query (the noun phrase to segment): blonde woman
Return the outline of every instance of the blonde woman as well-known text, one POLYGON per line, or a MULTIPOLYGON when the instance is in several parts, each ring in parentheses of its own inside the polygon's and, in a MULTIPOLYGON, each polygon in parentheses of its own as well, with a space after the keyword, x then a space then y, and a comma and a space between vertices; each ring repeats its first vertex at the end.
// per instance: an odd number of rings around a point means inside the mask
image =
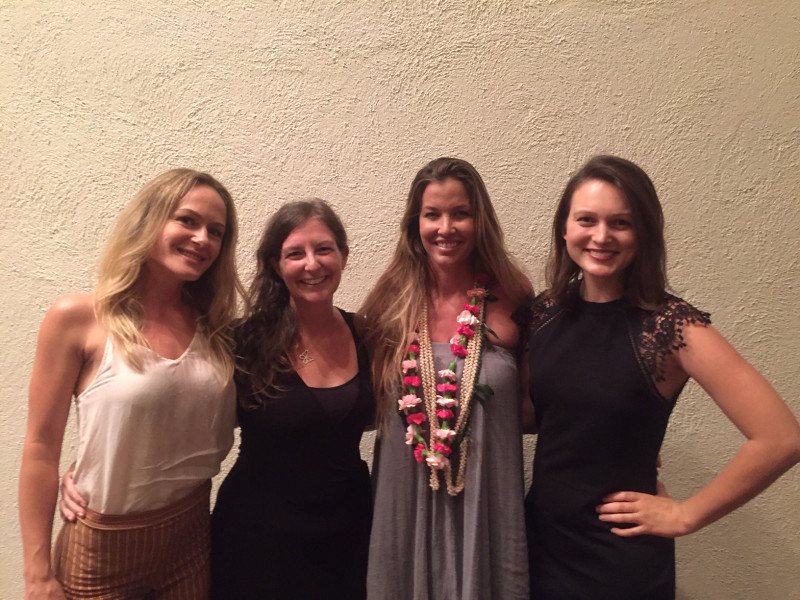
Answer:
POLYGON ((412 182, 395 255, 362 307, 368 347, 372 354, 379 429, 373 475, 375 505, 368 566, 368 598, 385 600, 413 598, 423 600, 502 598, 506 600, 528 599, 527 553, 524 526, 520 406, 519 347, 520 333, 509 315, 532 295, 530 283, 506 252, 500 227, 481 176, 468 162, 452 158, 440 158, 423 167, 412 182))
POLYGON ((205 598, 208 594, 210 480, 230 448, 235 417, 232 352, 227 327, 236 309, 237 290, 242 290, 235 273, 234 257, 237 223, 232 197, 213 176, 187 169, 175 169, 163 173, 145 185, 122 212, 100 265, 98 286, 93 294, 68 294, 57 299, 49 309, 40 329, 30 386, 28 422, 23 452, 19 491, 20 520, 23 540, 26 598, 205 598), (79 444, 74 473, 75 488, 89 502, 83 517, 63 525, 51 559, 51 536, 62 441, 72 397, 78 413, 79 444))

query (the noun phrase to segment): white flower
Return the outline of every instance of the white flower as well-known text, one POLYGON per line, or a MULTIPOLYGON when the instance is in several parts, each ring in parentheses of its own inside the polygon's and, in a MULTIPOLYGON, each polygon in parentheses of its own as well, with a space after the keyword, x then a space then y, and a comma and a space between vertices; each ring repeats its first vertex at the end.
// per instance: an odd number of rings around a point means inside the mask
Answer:
POLYGON ((433 432, 433 436, 439 440, 446 443, 446 442, 455 438, 456 434, 455 430, 449 429, 435 429, 433 432))
POLYGON ((438 371, 438 376, 443 379, 447 379, 454 380, 456 379, 456 375, 452 370, 448 369, 443 369, 445 370, 438 371))
POLYGON ((439 470, 440 469, 444 469, 449 462, 449 461, 444 455, 431 453, 425 459, 427 463, 431 468, 439 470))
POLYGON ((462 325, 471 326, 475 325, 479 322, 477 317, 467 310, 463 310, 457 318, 458 323, 462 325))
POLYGON ((458 400, 454 398, 448 398, 443 396, 437 395, 437 404, 441 406, 446 408, 450 408, 458 406, 458 400))
POLYGON ((405 445, 412 445, 415 440, 416 429, 417 429, 416 425, 410 424, 412 425, 408 425, 406 432, 405 445))

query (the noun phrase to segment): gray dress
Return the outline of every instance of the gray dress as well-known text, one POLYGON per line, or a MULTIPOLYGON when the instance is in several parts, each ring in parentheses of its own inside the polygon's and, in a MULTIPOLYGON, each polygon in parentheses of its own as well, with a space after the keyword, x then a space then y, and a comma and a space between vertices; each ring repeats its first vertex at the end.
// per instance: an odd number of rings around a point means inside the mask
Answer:
MULTIPOLYGON (((469 449, 464 490, 455 498, 449 496, 442 477, 440 489, 435 492, 429 487, 429 467, 415 461, 411 447, 405 444, 405 425, 397 414, 395 400, 390 410, 388 430, 377 442, 373 474, 375 504, 368 565, 368 597, 372 600, 528 600, 528 564, 523 502, 524 495, 518 373, 514 356, 509 350, 489 345, 483 352, 480 381, 491 386, 494 392, 484 408, 474 400, 471 418, 472 439, 469 449)), ((453 357, 448 344, 433 342, 435 370, 445 369, 453 357)), ((458 359, 457 372, 459 379, 464 360, 458 359)))

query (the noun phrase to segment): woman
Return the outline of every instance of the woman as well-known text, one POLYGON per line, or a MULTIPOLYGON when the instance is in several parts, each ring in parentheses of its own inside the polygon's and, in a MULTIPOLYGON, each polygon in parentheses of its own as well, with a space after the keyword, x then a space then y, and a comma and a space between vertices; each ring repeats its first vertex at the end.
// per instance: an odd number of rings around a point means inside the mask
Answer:
POLYGON ((379 437, 373 469, 375 511, 369 557, 368 596, 377 599, 436 599, 527 598, 528 579, 523 513, 523 484, 518 363, 519 331, 509 315, 532 294, 529 282, 505 251, 502 234, 483 181, 469 162, 442 157, 421 168, 411 186, 395 255, 362 307, 371 355, 378 408, 379 437))
POLYGON ((40 329, 30 386, 29 411, 19 484, 20 521, 23 539, 26 598, 131 598, 205 598, 208 590, 208 521, 210 480, 231 447, 234 418, 231 340, 225 330, 234 315, 238 285, 233 262, 237 228, 234 204, 228 191, 210 175, 183 168, 164 172, 144 186, 124 210, 111 237, 100 266, 98 286, 93 294, 72 294, 59 297, 48 310, 40 329), (79 444, 74 479, 77 490, 89 503, 83 518, 62 527, 51 564, 50 543, 62 440, 73 395, 78 416, 79 444))
POLYGON ((257 272, 249 293, 252 309, 236 331, 238 417, 241 428, 240 456, 220 488, 212 519, 212 598, 250 599, 291 598, 364 598, 368 539, 372 512, 369 472, 359 453, 359 440, 374 413, 368 358, 353 330, 353 316, 336 308, 332 301, 348 256, 347 235, 338 217, 325 202, 315 200, 287 203, 269 220, 259 247, 257 272))
POLYGON ((662 212, 653 184, 637 165, 615 156, 597 156, 586 163, 569 181, 556 211, 547 277, 550 288, 533 303, 529 336, 530 388, 538 431, 533 484, 525 503, 529 536, 532 597, 538 600, 568 599, 668 599, 675 594, 674 537, 692 533, 725 515, 757 494, 800 459, 800 426, 770 384, 741 357, 710 324, 708 315, 666 292, 665 259, 662 212), (748 439, 728 466, 704 489, 682 503, 671 499, 657 481, 656 462, 671 410, 689 377, 693 377, 748 439))

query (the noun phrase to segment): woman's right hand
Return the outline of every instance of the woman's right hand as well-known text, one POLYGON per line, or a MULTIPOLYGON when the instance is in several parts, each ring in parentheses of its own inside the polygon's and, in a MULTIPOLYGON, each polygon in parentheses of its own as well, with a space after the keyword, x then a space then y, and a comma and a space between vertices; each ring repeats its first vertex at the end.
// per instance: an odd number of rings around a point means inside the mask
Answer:
POLYGON ((73 522, 79 517, 82 518, 85 516, 85 511, 87 504, 86 500, 80 495, 75 486, 73 477, 75 468, 74 462, 65 474, 61 477, 61 499, 59 504, 59 508, 62 516, 66 521, 73 522))
POLYGON ((66 600, 62 587, 52 575, 47 578, 33 583, 27 583, 25 591, 24 600, 66 600))

